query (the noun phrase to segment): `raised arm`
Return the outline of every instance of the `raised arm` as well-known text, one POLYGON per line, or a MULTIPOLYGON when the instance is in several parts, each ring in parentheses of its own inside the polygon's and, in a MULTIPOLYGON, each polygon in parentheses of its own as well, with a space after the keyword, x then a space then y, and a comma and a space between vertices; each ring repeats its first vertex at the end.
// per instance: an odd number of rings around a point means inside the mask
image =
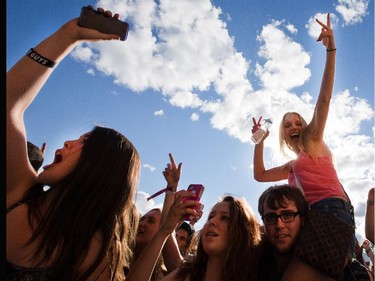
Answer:
MULTIPOLYGON (((163 174, 167 182, 167 186, 168 190, 166 191, 163 206, 161 217, 161 223, 163 223, 174 201, 178 185, 180 178, 182 163, 179 163, 178 166, 176 165, 172 154, 169 152, 170 163, 167 164, 167 166, 163 172, 163 174)), ((164 262, 169 273, 179 266, 183 259, 180 253, 176 239, 174 235, 170 235, 165 244, 162 251, 164 262)))
MULTIPOLYGON (((104 34, 92 29, 85 28, 78 26, 78 19, 76 18, 68 22, 47 38, 36 46, 29 46, 33 48, 23 57, 7 72, 6 79, 6 167, 7 171, 6 176, 7 195, 14 190, 18 190, 17 193, 22 192, 37 181, 37 175, 28 161, 27 155, 26 136, 26 132, 24 120, 24 113, 29 106, 33 101, 60 61, 80 42, 119 39, 119 37, 115 35, 104 34), (48 60, 51 66, 55 63, 55 67, 50 67, 44 64, 48 60)), ((113 17, 118 18, 118 13, 113 17)), ((102 8, 97 10, 104 12, 102 8)), ((108 10, 106 13, 111 14, 108 10)))
POLYGON ((194 206, 198 208, 201 206, 201 203, 193 200, 182 202, 181 198, 188 196, 194 196, 193 192, 182 190, 176 193, 173 203, 169 210, 168 214, 162 224, 158 231, 137 260, 131 268, 126 280, 127 281, 148 281, 154 269, 157 260, 167 239, 182 222, 182 217, 186 214, 195 215, 194 206))
POLYGON ((368 240, 372 242, 370 243, 375 243, 374 240, 374 193, 374 187, 373 187, 369 190, 367 200, 367 204, 365 216, 365 235, 368 240))
POLYGON ((331 28, 330 19, 330 15, 328 12, 327 17, 327 23, 325 24, 317 19, 317 23, 321 25, 321 32, 317 40, 319 43, 321 40, 326 49, 326 61, 323 75, 321 85, 319 96, 315 107, 313 117, 311 121, 308 125, 306 129, 310 140, 314 142, 322 142, 323 138, 324 131, 329 110, 330 102, 332 95, 334 83, 335 69, 336 52, 336 48, 334 40, 334 33, 331 28))
POLYGON ((255 145, 254 149, 253 168, 254 179, 259 182, 271 182, 280 181, 288 178, 288 173, 291 167, 291 161, 281 166, 276 167, 266 170, 264 163, 264 159, 263 155, 264 151, 264 140, 269 136, 269 131, 267 131, 264 137, 259 143, 255 145))

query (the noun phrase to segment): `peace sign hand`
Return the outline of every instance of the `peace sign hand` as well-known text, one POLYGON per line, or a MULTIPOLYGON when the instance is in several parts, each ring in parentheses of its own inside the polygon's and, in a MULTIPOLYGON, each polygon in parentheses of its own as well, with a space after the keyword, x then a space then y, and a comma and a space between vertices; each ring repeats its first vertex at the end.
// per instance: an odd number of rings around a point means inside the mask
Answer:
POLYGON ((330 15, 328 12, 327 17, 327 24, 325 24, 319 20, 317 19, 316 18, 317 23, 321 25, 322 26, 320 35, 319 36, 317 40, 317 42, 323 41, 322 42, 324 46, 325 46, 327 50, 332 50, 336 49, 334 39, 334 34, 332 29, 331 28, 330 19, 330 15))

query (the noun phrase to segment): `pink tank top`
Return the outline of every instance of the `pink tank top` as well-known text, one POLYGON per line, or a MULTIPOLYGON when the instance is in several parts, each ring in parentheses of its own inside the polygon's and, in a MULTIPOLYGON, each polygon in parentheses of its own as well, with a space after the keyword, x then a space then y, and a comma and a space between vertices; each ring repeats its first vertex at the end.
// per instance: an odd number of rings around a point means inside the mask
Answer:
POLYGON ((340 197, 347 198, 339 180, 331 158, 328 156, 314 159, 304 152, 300 152, 297 157, 297 158, 293 163, 293 169, 289 172, 288 179, 288 183, 293 186, 297 187, 294 173, 295 173, 301 185, 302 185, 306 200, 309 206, 323 199, 331 197, 340 197))

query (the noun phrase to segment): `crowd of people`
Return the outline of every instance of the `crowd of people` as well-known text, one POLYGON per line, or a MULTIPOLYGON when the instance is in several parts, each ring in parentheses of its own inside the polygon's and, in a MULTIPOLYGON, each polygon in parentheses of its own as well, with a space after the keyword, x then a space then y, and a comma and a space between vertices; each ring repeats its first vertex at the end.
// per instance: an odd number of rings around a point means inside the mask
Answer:
MULTIPOLYGON (((326 23, 316 20, 322 29, 318 39, 326 49, 326 62, 319 95, 311 122, 307 123, 298 112, 287 112, 280 123, 280 148, 287 147, 296 154, 296 159, 278 167, 266 169, 263 158, 263 146, 269 133, 254 147, 254 179, 263 182, 275 182, 288 179, 288 184, 272 185, 261 194, 258 203, 259 221, 246 199, 223 195, 210 209, 201 229, 196 230, 193 225, 202 218, 203 208, 198 200, 183 200, 196 194, 183 189, 177 190, 183 164, 176 164, 171 153, 163 174, 167 185, 162 209, 153 209, 141 215, 133 202, 140 176, 140 156, 134 144, 121 133, 112 128, 96 126, 76 139, 65 141, 62 148, 57 150, 53 162, 39 170, 43 162, 46 144, 40 149, 27 140, 24 114, 54 70, 56 65, 79 43, 121 39, 116 35, 108 34, 79 26, 77 18, 71 20, 32 49, 7 72, 6 81, 6 275, 6 281, 61 280, 128 280, 220 281, 335 280, 374 280, 374 188, 369 189, 366 213, 365 240, 356 252, 355 226, 353 206, 337 176, 330 150, 322 140, 334 84, 336 47, 328 13, 326 23), (331 230, 316 232, 310 231, 323 225, 328 220, 332 222, 334 234, 331 230), (324 264, 339 264, 334 270, 314 263, 317 259, 324 264), (369 265, 361 259, 364 250, 370 260, 369 265), (324 249, 330 249, 332 256, 323 254, 324 249), (323 246, 315 246, 314 241, 320 241, 323 246), (314 256, 307 246, 315 249, 314 256), (191 221, 183 221, 187 214, 191 221)), ((98 7, 97 12, 118 19, 119 15, 98 7)))

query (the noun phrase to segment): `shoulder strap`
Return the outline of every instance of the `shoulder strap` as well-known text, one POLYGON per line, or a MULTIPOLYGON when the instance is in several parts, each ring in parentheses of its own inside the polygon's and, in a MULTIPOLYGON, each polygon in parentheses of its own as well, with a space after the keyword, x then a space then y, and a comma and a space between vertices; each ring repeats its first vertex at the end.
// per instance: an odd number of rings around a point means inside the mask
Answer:
MULTIPOLYGON (((14 209, 20 205, 27 202, 31 197, 40 195, 40 192, 38 195, 38 192, 33 192, 25 195, 24 198, 23 198, 6 209, 6 214, 7 214, 14 209)), ((38 182, 37 184, 31 187, 31 188, 35 188, 36 186, 40 186, 42 191, 42 193, 44 193, 43 188, 44 185, 40 185, 38 182)))
POLYGON ((6 214, 7 214, 14 209, 25 202, 26 201, 25 198, 19 201, 7 208, 6 209, 6 214))

